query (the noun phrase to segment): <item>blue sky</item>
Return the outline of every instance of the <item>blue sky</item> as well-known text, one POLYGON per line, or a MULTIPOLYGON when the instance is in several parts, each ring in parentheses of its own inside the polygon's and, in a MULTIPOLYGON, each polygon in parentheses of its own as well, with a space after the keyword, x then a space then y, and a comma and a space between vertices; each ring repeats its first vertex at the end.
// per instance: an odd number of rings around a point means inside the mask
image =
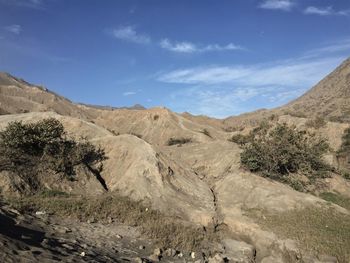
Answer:
POLYGON ((203 114, 220 118, 262 108, 269 108, 281 105, 302 94, 330 72, 350 54, 350 0, 186 0, 103 0, 0 0, 0 71, 5 71, 33 83, 40 84, 76 102, 116 106, 128 106, 139 103, 147 107, 165 106, 176 112, 188 111, 194 114, 203 114))

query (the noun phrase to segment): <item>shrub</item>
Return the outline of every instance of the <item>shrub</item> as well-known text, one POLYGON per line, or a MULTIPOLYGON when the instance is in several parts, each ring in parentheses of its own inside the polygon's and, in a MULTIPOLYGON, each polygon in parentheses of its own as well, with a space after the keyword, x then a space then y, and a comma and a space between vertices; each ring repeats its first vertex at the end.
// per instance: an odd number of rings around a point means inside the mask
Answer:
POLYGON ((212 138, 211 134, 210 133, 207 129, 204 129, 200 132, 202 133, 210 138, 212 138))
POLYGON ((181 145, 192 142, 192 139, 190 138, 171 138, 169 139, 167 144, 170 146, 175 145, 181 145))
POLYGON ((249 142, 249 136, 240 134, 236 134, 232 136, 229 140, 230 141, 238 144, 242 146, 243 145, 249 142))
POLYGON ((288 175, 294 173, 300 173, 310 178, 317 176, 323 176, 332 168, 324 162, 322 158, 323 154, 329 150, 329 146, 326 140, 322 138, 318 138, 313 134, 307 133, 304 131, 299 131, 294 127, 289 127, 285 124, 278 124, 273 128, 265 125, 261 125, 250 133, 247 137, 248 141, 244 143, 241 155, 241 164, 252 172, 257 172, 267 177, 271 177, 280 181, 287 182, 288 175))
POLYGON ((337 152, 337 156, 339 164, 342 169, 340 170, 342 171, 341 173, 346 179, 350 179, 350 128, 346 128, 342 137, 342 144, 340 148, 337 152))
POLYGON ((306 127, 311 128, 318 129, 323 127, 327 124, 324 118, 320 117, 315 117, 317 118, 311 119, 305 122, 306 127))
POLYGON ((21 184, 17 184, 12 180, 15 188, 20 191, 29 190, 32 192, 40 189, 39 175, 47 175, 51 173, 59 174, 68 179, 73 180, 75 175, 75 167, 82 165, 90 170, 100 180, 99 174, 102 169, 101 161, 106 159, 105 154, 103 150, 94 146, 89 142, 85 140, 78 142, 72 139, 67 138, 63 125, 57 120, 53 118, 49 118, 34 123, 24 124, 21 122, 11 122, 4 130, 0 132, 0 171, 9 171, 11 174, 16 175, 21 179, 21 184))

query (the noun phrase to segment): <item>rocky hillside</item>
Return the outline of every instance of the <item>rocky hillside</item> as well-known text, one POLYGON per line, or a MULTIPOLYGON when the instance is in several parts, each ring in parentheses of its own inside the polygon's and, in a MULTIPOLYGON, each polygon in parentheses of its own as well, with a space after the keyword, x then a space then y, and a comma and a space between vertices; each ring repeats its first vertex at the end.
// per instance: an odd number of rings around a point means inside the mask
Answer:
POLYGON ((253 112, 231 117, 224 119, 222 124, 224 128, 229 129, 237 126, 250 124, 254 125, 262 119, 270 117, 272 115, 286 115, 286 114, 299 117, 311 118, 320 117, 335 122, 350 122, 350 58, 346 60, 332 72, 302 96, 281 107, 270 110, 260 110, 253 112))
POLYGON ((313 117, 320 116, 332 121, 341 122, 350 122, 350 58, 345 61, 342 64, 310 90, 299 98, 289 103, 280 109, 281 110, 303 115, 307 117, 313 117))

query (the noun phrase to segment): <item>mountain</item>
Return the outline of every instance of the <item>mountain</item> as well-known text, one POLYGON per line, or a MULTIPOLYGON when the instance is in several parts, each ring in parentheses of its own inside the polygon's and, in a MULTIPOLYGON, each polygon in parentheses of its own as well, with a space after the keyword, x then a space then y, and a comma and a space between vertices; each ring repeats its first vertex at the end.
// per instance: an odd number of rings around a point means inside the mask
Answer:
POLYGON ((350 58, 345 61, 331 73, 305 94, 293 101, 289 103, 280 109, 282 111, 294 112, 299 113, 308 117, 323 117, 329 120, 343 122, 350 122, 350 58))
MULTIPOLYGON (((86 138, 93 144, 103 148, 108 158, 103 161, 103 169, 100 175, 105 183, 106 189, 90 172, 83 169, 77 171, 77 181, 62 181, 59 174, 40 178, 42 184, 49 189, 74 194, 81 204, 85 199, 80 197, 96 198, 100 197, 117 198, 126 197, 148 208, 136 211, 146 215, 149 207, 171 219, 182 220, 186 226, 197 226, 208 236, 212 231, 221 237, 204 252, 211 256, 222 255, 221 259, 208 262, 224 262, 223 256, 230 258, 230 262, 252 263, 281 262, 338 262, 334 257, 323 257, 317 252, 307 251, 296 241, 298 232, 302 238, 325 233, 329 236, 317 236, 312 243, 318 248, 319 242, 323 254, 331 254, 328 249, 329 238, 337 237, 338 230, 347 222, 350 213, 343 203, 350 199, 350 182, 339 175, 324 179, 320 183, 323 191, 343 197, 340 206, 327 202, 315 194, 302 193, 285 184, 259 176, 243 169, 240 162, 241 146, 227 139, 238 133, 246 134, 263 119, 269 119, 272 125, 284 123, 308 130, 307 122, 318 116, 343 122, 348 122, 350 60, 348 60, 303 96, 282 107, 270 110, 260 110, 220 120, 204 116, 195 116, 188 113, 178 114, 164 107, 146 109, 139 105, 129 108, 116 108, 75 103, 43 87, 34 85, 5 73, 0 73, 0 131, 13 121, 34 122, 51 117, 58 119, 63 125, 68 135, 77 139, 86 138), (329 225, 331 230, 319 231, 320 226, 329 225), (324 209, 321 216, 325 213, 326 219, 320 216, 318 209, 324 209), (171 146, 171 139, 180 142, 171 146)), ((327 138, 335 151, 340 147, 343 132, 350 124, 326 121, 324 126, 316 130, 310 127, 311 131, 327 138)), ((93 241, 93 252, 99 251, 101 258, 115 246, 114 240, 106 245, 97 238, 103 238, 99 234, 93 241)), ((13 192, 11 185, 12 176, 3 171, 0 175, 0 196, 13 192)), ((34 226, 38 221, 50 233, 56 231, 46 223, 54 218, 47 214, 49 221, 41 220, 31 214, 32 210, 25 210, 26 215, 18 214, 18 218, 30 218, 34 226)), ((180 244, 187 236, 178 236, 177 229, 169 225, 171 233, 165 237, 180 244)), ((193 260, 191 250, 184 257, 162 262, 190 262, 201 259, 200 254, 193 260)), ((343 240, 333 245, 345 250, 338 253, 345 257, 349 255, 349 242, 343 240)), ((98 221, 99 233, 115 233, 116 229, 98 221)), ((76 223, 74 229, 87 228, 89 234, 95 225, 76 223)), ((7 232, 0 227, 0 242, 14 242, 6 237, 7 232)), ((19 262, 22 254, 15 255, 7 248, 5 253, 19 262)), ((330 164, 335 164, 334 151, 325 156, 330 164)), ((0 206, 0 220, 9 221, 5 211, 0 206)), ((65 232, 61 236, 73 247, 74 242, 65 238, 73 235, 65 232)), ((149 227, 158 232, 159 223, 156 219, 149 227)), ((135 240, 121 239, 127 247, 135 240)), ((82 247, 74 250, 79 251, 77 263, 81 259, 82 247)), ((140 252, 136 251, 131 253, 134 258, 140 252)), ((40 247, 44 254, 50 250, 40 247)), ((136 245, 131 245, 133 252, 136 245)), ((347 224, 343 229, 349 229, 347 224)))
POLYGON ((320 117, 330 121, 350 123, 350 57, 332 72, 302 96, 282 106, 271 110, 263 109, 252 112, 226 118, 222 122, 223 127, 226 129, 230 129, 244 125, 255 125, 265 118, 268 118, 273 115, 281 116, 282 115, 288 115, 300 117, 311 118, 320 117))

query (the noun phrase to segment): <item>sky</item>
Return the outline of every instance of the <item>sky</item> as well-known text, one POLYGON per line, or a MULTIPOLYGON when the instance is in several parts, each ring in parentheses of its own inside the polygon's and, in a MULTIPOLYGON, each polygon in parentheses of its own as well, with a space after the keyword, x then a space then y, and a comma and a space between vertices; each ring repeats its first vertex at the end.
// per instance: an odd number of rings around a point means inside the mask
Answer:
POLYGON ((221 118, 263 108, 271 108, 282 105, 304 93, 350 56, 350 0, 344 0, 135 0, 0 0, 0 71, 4 71, 32 83, 41 85, 75 102, 119 107, 141 104, 147 107, 164 106, 176 112, 187 112, 221 118))

